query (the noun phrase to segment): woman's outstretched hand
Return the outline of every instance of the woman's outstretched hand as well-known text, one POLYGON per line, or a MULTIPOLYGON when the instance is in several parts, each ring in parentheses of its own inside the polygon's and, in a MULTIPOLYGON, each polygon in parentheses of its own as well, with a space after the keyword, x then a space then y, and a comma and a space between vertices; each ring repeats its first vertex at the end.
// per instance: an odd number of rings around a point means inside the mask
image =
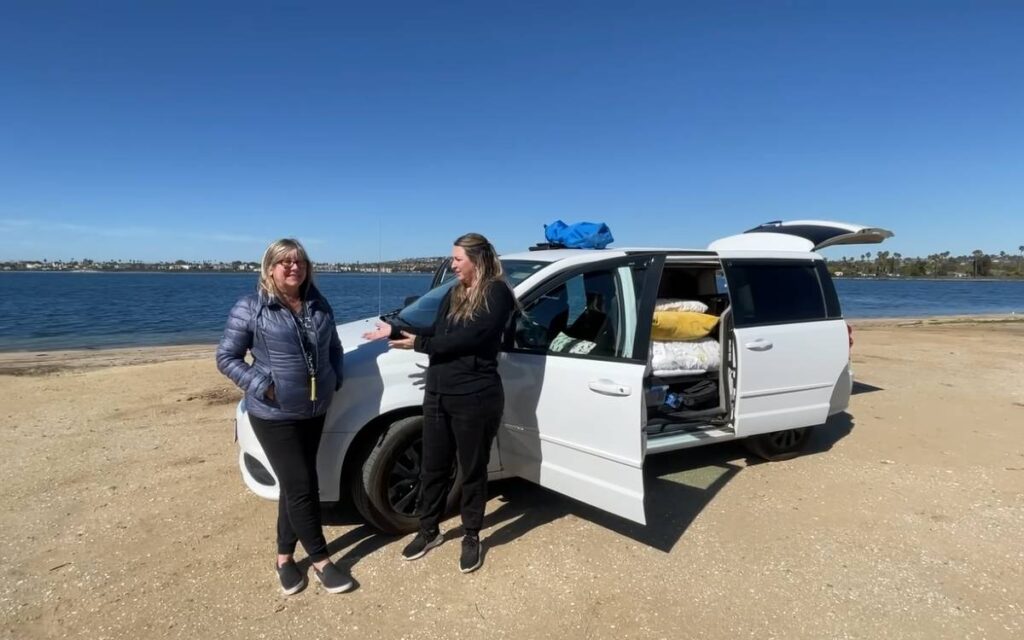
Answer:
POLYGON ((392 327, 387 323, 382 321, 378 321, 374 330, 366 332, 362 335, 363 339, 371 341, 383 339, 389 337, 392 331, 392 327))
POLYGON ((401 331, 402 338, 400 339, 389 340, 389 346, 393 348, 406 349, 413 349, 416 336, 405 331, 401 331))

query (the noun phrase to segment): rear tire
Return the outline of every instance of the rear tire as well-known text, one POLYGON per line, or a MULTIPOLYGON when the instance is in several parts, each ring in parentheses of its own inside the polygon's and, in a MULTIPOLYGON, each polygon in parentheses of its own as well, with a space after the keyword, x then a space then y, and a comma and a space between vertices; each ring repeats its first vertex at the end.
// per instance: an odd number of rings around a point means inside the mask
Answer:
POLYGON ((743 443, 749 452, 768 461, 781 461, 795 458, 803 449, 809 440, 811 427, 798 428, 756 435, 743 439, 743 443))
MULTIPOLYGON (((420 465, 422 448, 423 416, 413 416, 398 420, 390 425, 385 433, 368 452, 361 468, 361 492, 366 504, 362 507, 356 506, 361 511, 374 526, 386 533, 402 534, 417 530, 419 526, 420 465)), ((447 497, 445 513, 451 513, 458 508, 461 495, 461 476, 454 467, 447 497)))

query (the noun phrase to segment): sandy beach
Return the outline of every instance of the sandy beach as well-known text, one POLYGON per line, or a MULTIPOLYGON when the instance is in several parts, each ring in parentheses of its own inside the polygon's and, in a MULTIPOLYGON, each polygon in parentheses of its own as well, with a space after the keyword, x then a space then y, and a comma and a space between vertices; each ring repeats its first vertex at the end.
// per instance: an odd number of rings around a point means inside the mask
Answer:
POLYGON ((857 321, 853 361, 858 381, 849 411, 817 430, 807 454, 787 462, 758 463, 736 442, 648 458, 648 527, 637 526, 520 481, 492 483, 485 530, 486 562, 480 572, 459 574, 457 537, 414 564, 399 559, 403 539, 378 535, 343 508, 327 510, 332 558, 350 567, 358 587, 350 594, 330 595, 314 585, 291 599, 280 596, 272 568, 275 504, 253 496, 240 483, 231 420, 238 393, 215 369, 212 346, 0 354, 0 424, 6 449, 2 478, 0 638, 517 638, 988 638, 1024 638, 1024 321, 1019 317, 857 321))

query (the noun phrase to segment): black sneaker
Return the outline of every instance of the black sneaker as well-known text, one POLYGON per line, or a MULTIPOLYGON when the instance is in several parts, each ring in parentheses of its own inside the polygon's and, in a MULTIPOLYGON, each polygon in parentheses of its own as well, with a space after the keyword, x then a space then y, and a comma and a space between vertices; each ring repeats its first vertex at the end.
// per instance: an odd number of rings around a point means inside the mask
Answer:
POLYGON ((328 562, 324 567, 322 571, 314 568, 315 575, 325 590, 330 593, 339 593, 347 591, 352 588, 353 582, 350 576, 344 571, 340 569, 332 562, 328 562))
POLYGON ((475 536, 465 535, 462 541, 462 549, 460 559, 460 569, 462 573, 467 573, 477 570, 482 564, 482 550, 479 538, 475 536))
POLYGON ((294 560, 288 560, 284 565, 278 566, 275 564, 282 591, 285 596, 296 594, 307 586, 306 576, 299 570, 294 560))
POLYGON ((419 531, 411 542, 403 549, 402 554, 404 560, 414 560, 422 557, 431 549, 441 545, 444 540, 443 536, 439 531, 431 535, 419 531))

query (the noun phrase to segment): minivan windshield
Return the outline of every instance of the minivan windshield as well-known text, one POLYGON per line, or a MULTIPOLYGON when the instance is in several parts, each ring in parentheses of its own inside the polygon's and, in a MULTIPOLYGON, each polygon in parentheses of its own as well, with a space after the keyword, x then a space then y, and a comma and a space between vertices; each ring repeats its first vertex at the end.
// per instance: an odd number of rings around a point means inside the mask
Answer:
MULTIPOLYGON (((448 291, 457 281, 453 272, 448 271, 443 275, 441 283, 408 305, 400 311, 395 319, 399 326, 428 327, 433 324, 442 299, 448 291)), ((550 263, 542 261, 520 260, 501 260, 507 281, 514 287, 531 275, 550 263)))

